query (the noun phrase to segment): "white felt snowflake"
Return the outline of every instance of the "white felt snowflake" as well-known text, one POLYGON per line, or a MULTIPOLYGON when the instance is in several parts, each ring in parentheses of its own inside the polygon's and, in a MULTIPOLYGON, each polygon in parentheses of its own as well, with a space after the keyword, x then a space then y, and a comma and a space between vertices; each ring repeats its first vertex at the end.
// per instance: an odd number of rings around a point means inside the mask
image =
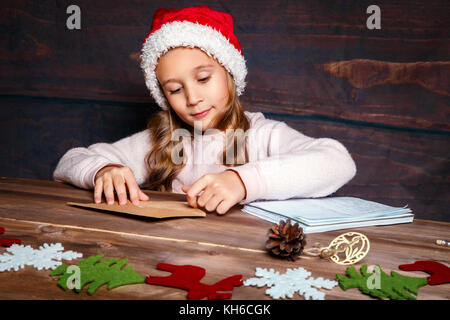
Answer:
POLYGON ((299 267, 295 269, 287 269, 285 273, 281 275, 273 269, 268 270, 261 268, 256 268, 255 275, 261 278, 251 278, 244 281, 244 286, 256 286, 260 287, 265 286, 271 287, 265 292, 275 299, 285 298, 287 297, 292 298, 294 293, 298 291, 299 295, 304 295, 305 299, 324 300, 326 294, 312 287, 330 289, 339 284, 338 282, 321 278, 307 278, 312 274, 304 268, 299 267))
POLYGON ((9 252, 0 255, 0 272, 12 270, 17 271, 27 265, 33 266, 39 270, 44 269, 54 269, 62 264, 61 259, 70 260, 82 257, 82 254, 74 251, 67 251, 63 252, 64 249, 61 243, 48 244, 44 242, 44 245, 39 247, 39 249, 34 249, 30 246, 14 244, 5 250, 9 252))

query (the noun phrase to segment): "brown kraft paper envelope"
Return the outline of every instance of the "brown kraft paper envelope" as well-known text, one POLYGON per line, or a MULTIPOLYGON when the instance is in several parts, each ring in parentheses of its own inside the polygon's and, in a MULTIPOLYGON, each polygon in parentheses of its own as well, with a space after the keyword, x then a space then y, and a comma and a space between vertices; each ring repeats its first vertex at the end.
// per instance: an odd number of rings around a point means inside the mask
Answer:
POLYGON ((205 217, 206 213, 199 209, 190 207, 187 202, 175 201, 156 201, 152 200, 144 201, 139 201, 139 206, 133 205, 128 199, 126 205, 119 205, 116 200, 111 206, 103 202, 98 204, 92 203, 84 203, 68 202, 65 204, 69 205, 87 208, 118 212, 128 214, 156 218, 188 217, 205 217))

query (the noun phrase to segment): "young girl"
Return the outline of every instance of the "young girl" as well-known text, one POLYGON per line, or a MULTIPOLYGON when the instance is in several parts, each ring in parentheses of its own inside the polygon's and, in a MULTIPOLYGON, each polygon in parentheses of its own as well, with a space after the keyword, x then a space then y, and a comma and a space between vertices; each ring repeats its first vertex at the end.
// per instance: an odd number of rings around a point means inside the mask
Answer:
POLYGON ((193 207, 202 207, 208 211, 223 214, 236 204, 244 204, 257 200, 282 200, 295 197, 323 197, 331 194, 353 178, 356 172, 355 164, 345 147, 337 141, 329 138, 315 139, 302 134, 283 122, 266 119, 262 113, 244 111, 238 97, 244 92, 247 69, 241 47, 233 32, 233 21, 231 15, 213 10, 203 5, 179 9, 159 9, 155 12, 150 32, 144 40, 141 57, 141 63, 147 86, 156 103, 163 109, 149 120, 147 129, 113 143, 98 143, 85 148, 72 148, 61 158, 54 172, 54 179, 71 183, 82 188, 94 189, 94 201, 100 204, 103 193, 108 204, 114 204, 115 192, 120 205, 127 203, 127 192, 133 204, 148 200, 148 196, 141 191, 140 186, 154 190, 185 193, 188 204, 193 207))

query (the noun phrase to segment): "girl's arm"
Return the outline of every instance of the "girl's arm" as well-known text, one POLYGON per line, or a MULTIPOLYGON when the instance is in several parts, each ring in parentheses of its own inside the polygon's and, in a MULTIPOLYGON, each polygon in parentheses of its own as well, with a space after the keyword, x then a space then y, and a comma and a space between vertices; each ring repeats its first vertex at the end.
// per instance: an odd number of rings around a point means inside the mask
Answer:
POLYGON ((336 191, 353 178, 356 173, 356 165, 346 148, 336 140, 328 138, 313 138, 306 136, 282 122, 266 119, 266 124, 249 135, 249 151, 250 162, 241 166, 233 167, 234 171, 238 172, 247 189, 247 197, 239 203, 244 204, 257 200, 283 200, 291 198, 312 198, 328 196, 336 191))
POLYGON ((98 171, 107 165, 127 166, 132 170, 135 176, 137 184, 139 185, 145 182, 147 171, 145 163, 145 156, 150 149, 150 144, 149 129, 139 132, 113 143, 97 143, 92 145, 87 148, 80 147, 71 149, 65 153, 59 162, 53 174, 54 180, 63 182, 67 182, 84 189, 90 189, 94 188, 95 182, 95 177, 98 171))

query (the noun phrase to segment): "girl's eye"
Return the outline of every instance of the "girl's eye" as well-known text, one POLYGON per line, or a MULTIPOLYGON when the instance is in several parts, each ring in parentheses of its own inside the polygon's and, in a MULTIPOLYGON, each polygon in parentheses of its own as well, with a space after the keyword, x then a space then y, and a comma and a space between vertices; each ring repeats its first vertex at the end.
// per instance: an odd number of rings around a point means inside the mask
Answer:
MULTIPOLYGON (((204 83, 208 81, 210 78, 210 76, 197 80, 204 83)), ((176 90, 171 91, 173 90, 170 91, 170 94, 175 94, 177 93, 182 89, 180 88, 176 90)))

